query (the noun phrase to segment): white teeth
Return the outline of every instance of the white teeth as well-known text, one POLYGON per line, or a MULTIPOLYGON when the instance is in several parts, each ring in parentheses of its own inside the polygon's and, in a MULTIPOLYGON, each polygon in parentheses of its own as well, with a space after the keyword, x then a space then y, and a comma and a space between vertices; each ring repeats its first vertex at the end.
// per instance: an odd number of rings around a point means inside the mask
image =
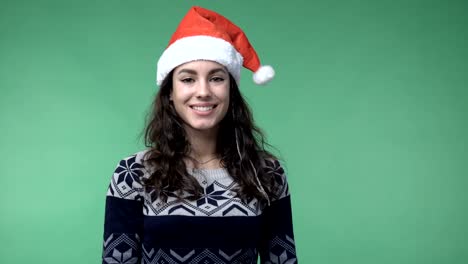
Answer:
POLYGON ((209 111, 213 109, 213 106, 193 106, 192 108, 198 111, 209 111))

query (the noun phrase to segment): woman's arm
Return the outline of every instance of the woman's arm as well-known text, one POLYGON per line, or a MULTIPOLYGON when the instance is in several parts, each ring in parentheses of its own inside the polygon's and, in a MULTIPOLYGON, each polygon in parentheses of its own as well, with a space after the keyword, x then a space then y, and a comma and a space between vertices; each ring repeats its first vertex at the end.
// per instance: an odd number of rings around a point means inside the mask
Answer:
POLYGON ((260 258, 262 264, 271 264, 275 263, 282 264, 293 264, 298 263, 296 253, 293 229, 292 215, 290 195, 287 181, 285 173, 279 162, 276 160, 267 160, 266 163, 268 173, 273 173, 276 181, 280 187, 277 193, 273 198, 271 204, 265 208, 263 214, 264 218, 263 225, 264 226, 263 230, 262 245, 260 249, 260 258))
POLYGON ((111 179, 106 199, 103 252, 102 257, 102 263, 140 263, 141 255, 141 243, 143 224, 143 199, 141 195, 142 191, 142 186, 140 182, 140 178, 143 174, 144 167, 136 161, 136 154, 120 161, 111 179))

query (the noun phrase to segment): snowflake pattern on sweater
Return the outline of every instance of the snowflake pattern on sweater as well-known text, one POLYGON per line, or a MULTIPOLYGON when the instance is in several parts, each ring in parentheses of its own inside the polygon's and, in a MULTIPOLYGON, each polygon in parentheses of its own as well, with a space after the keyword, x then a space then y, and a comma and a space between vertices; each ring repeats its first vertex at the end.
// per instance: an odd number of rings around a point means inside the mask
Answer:
POLYGON ((119 263, 123 264, 142 263, 161 263, 172 264, 187 263, 200 264, 249 263, 256 264, 259 255, 262 264, 292 264, 297 262, 292 223, 290 196, 286 177, 283 169, 277 160, 266 160, 267 171, 272 174, 280 187, 278 192, 272 197, 270 206, 262 208, 256 198, 244 203, 236 194, 236 184, 225 169, 204 169, 188 171, 188 175, 194 176, 203 188, 203 195, 198 200, 192 201, 169 196, 166 204, 158 199, 152 201, 142 186, 141 179, 150 175, 141 162, 145 151, 141 151, 120 161, 116 168, 107 191, 104 230, 104 238, 102 263, 119 263))

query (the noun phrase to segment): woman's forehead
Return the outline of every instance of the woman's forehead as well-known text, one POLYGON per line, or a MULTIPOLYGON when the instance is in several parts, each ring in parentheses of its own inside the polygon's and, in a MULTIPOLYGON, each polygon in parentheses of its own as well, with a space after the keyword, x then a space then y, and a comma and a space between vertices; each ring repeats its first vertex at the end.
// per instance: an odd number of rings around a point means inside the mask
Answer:
POLYGON ((208 60, 195 60, 197 61, 193 61, 182 64, 175 68, 175 73, 178 73, 184 70, 184 71, 199 72, 205 72, 203 71, 209 72, 215 70, 221 70, 226 73, 228 72, 225 66, 217 62, 208 60))

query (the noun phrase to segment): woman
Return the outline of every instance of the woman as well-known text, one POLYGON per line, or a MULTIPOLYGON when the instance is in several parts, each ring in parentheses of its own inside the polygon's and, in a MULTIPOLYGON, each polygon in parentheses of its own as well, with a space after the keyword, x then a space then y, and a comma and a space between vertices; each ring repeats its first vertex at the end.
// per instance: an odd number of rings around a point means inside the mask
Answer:
POLYGON ((272 67, 260 65, 257 55, 242 30, 216 12, 193 6, 185 16, 158 62, 157 83, 160 87, 155 100, 153 112, 146 129, 145 137, 148 149, 121 160, 113 175, 107 195, 104 235, 103 263, 256 263, 259 254, 262 263, 297 263, 292 225, 290 200, 285 174, 278 161, 264 147, 263 135, 254 125, 251 113, 238 88, 242 65, 254 72, 254 81, 258 84, 263 84, 273 78, 274 73, 272 67))

